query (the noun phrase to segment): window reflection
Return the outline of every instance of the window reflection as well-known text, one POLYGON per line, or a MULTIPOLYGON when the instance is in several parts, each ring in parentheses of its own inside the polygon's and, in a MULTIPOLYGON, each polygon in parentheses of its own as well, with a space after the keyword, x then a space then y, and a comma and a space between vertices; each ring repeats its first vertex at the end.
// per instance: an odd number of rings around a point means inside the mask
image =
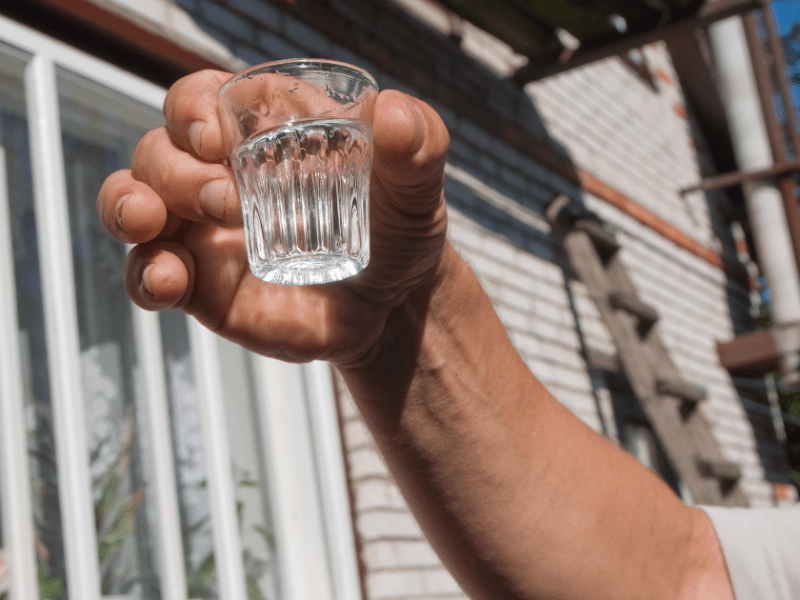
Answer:
POLYGON ((34 210, 28 127, 22 78, 24 60, 10 48, 0 45, 0 139, 5 153, 8 207, 11 227, 16 297, 29 454, 29 468, 31 479, 32 517, 34 522, 36 557, 41 598, 66 599, 66 571, 62 532, 62 522, 48 366, 37 239, 37 227, 34 210))
POLYGON ((268 491, 267 469, 264 460, 266 454, 258 428, 260 420, 258 397, 251 355, 241 347, 221 338, 216 342, 220 345, 219 357, 225 395, 224 402, 233 469, 238 519, 243 550, 244 568, 249 600, 276 600, 279 596, 274 533, 272 525, 268 491))
POLYGON ((209 496, 207 486, 201 415, 199 409, 197 388, 190 347, 186 318, 181 312, 167 311, 160 315, 161 331, 167 381, 170 413, 173 430, 173 447, 178 490, 187 584, 188 598, 219 598, 218 594, 209 496))

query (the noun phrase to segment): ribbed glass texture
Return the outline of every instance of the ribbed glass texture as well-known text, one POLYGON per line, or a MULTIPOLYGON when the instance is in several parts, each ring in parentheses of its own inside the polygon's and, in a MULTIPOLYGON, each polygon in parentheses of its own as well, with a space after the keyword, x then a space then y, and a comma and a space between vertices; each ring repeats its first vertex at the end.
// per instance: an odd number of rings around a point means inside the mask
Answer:
POLYGON ((372 135, 369 126, 358 120, 333 118, 289 122, 244 141, 237 149, 233 166, 241 195, 250 267, 254 274, 268 282, 298 285, 330 283, 351 276, 364 268, 369 260, 368 208, 369 181, 372 158, 372 135))

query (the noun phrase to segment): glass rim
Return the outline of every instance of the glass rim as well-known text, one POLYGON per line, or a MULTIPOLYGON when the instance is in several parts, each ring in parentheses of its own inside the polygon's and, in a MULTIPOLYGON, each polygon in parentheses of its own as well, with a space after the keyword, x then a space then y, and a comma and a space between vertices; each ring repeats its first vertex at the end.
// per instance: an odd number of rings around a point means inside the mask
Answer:
POLYGON ((240 81, 256 73, 276 73, 281 67, 290 66, 305 69, 313 68, 314 66, 327 67, 338 67, 353 74, 358 75, 364 79, 378 92, 379 87, 376 80, 369 72, 362 68, 348 63, 334 60, 314 58, 295 58, 275 61, 261 64, 250 67, 233 75, 223 83, 217 94, 217 98, 222 98, 228 89, 240 81))

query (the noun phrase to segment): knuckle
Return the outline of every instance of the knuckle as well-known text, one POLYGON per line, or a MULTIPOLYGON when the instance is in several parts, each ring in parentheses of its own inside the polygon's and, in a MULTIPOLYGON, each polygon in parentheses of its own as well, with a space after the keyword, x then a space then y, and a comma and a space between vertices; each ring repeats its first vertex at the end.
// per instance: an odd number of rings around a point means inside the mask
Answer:
POLYGON ((174 198, 178 197, 182 198, 186 192, 182 166, 179 157, 166 157, 159 163, 159 168, 155 170, 151 183, 152 187, 163 197, 174 198))
POLYGON ((171 130, 181 129, 186 122, 191 119, 197 107, 196 99, 187 93, 176 98, 174 102, 172 116, 170 120, 171 130))
POLYGON ((131 163, 131 171, 134 178, 140 181, 147 172, 146 167, 164 133, 164 127, 148 131, 138 142, 134 151, 131 163))

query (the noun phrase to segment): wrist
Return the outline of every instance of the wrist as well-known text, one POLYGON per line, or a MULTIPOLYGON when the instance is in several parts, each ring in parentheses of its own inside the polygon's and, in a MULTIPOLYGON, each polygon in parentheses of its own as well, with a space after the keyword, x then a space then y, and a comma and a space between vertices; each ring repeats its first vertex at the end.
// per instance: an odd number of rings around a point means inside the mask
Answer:
POLYGON ((470 271, 449 242, 445 242, 438 261, 428 277, 407 293, 389 310, 380 334, 370 348, 356 360, 334 363, 352 389, 375 385, 382 390, 391 389, 386 380, 397 382, 410 376, 415 366, 424 334, 425 323, 430 317, 431 311, 445 311, 463 292, 458 290, 463 287, 464 275, 470 271))

